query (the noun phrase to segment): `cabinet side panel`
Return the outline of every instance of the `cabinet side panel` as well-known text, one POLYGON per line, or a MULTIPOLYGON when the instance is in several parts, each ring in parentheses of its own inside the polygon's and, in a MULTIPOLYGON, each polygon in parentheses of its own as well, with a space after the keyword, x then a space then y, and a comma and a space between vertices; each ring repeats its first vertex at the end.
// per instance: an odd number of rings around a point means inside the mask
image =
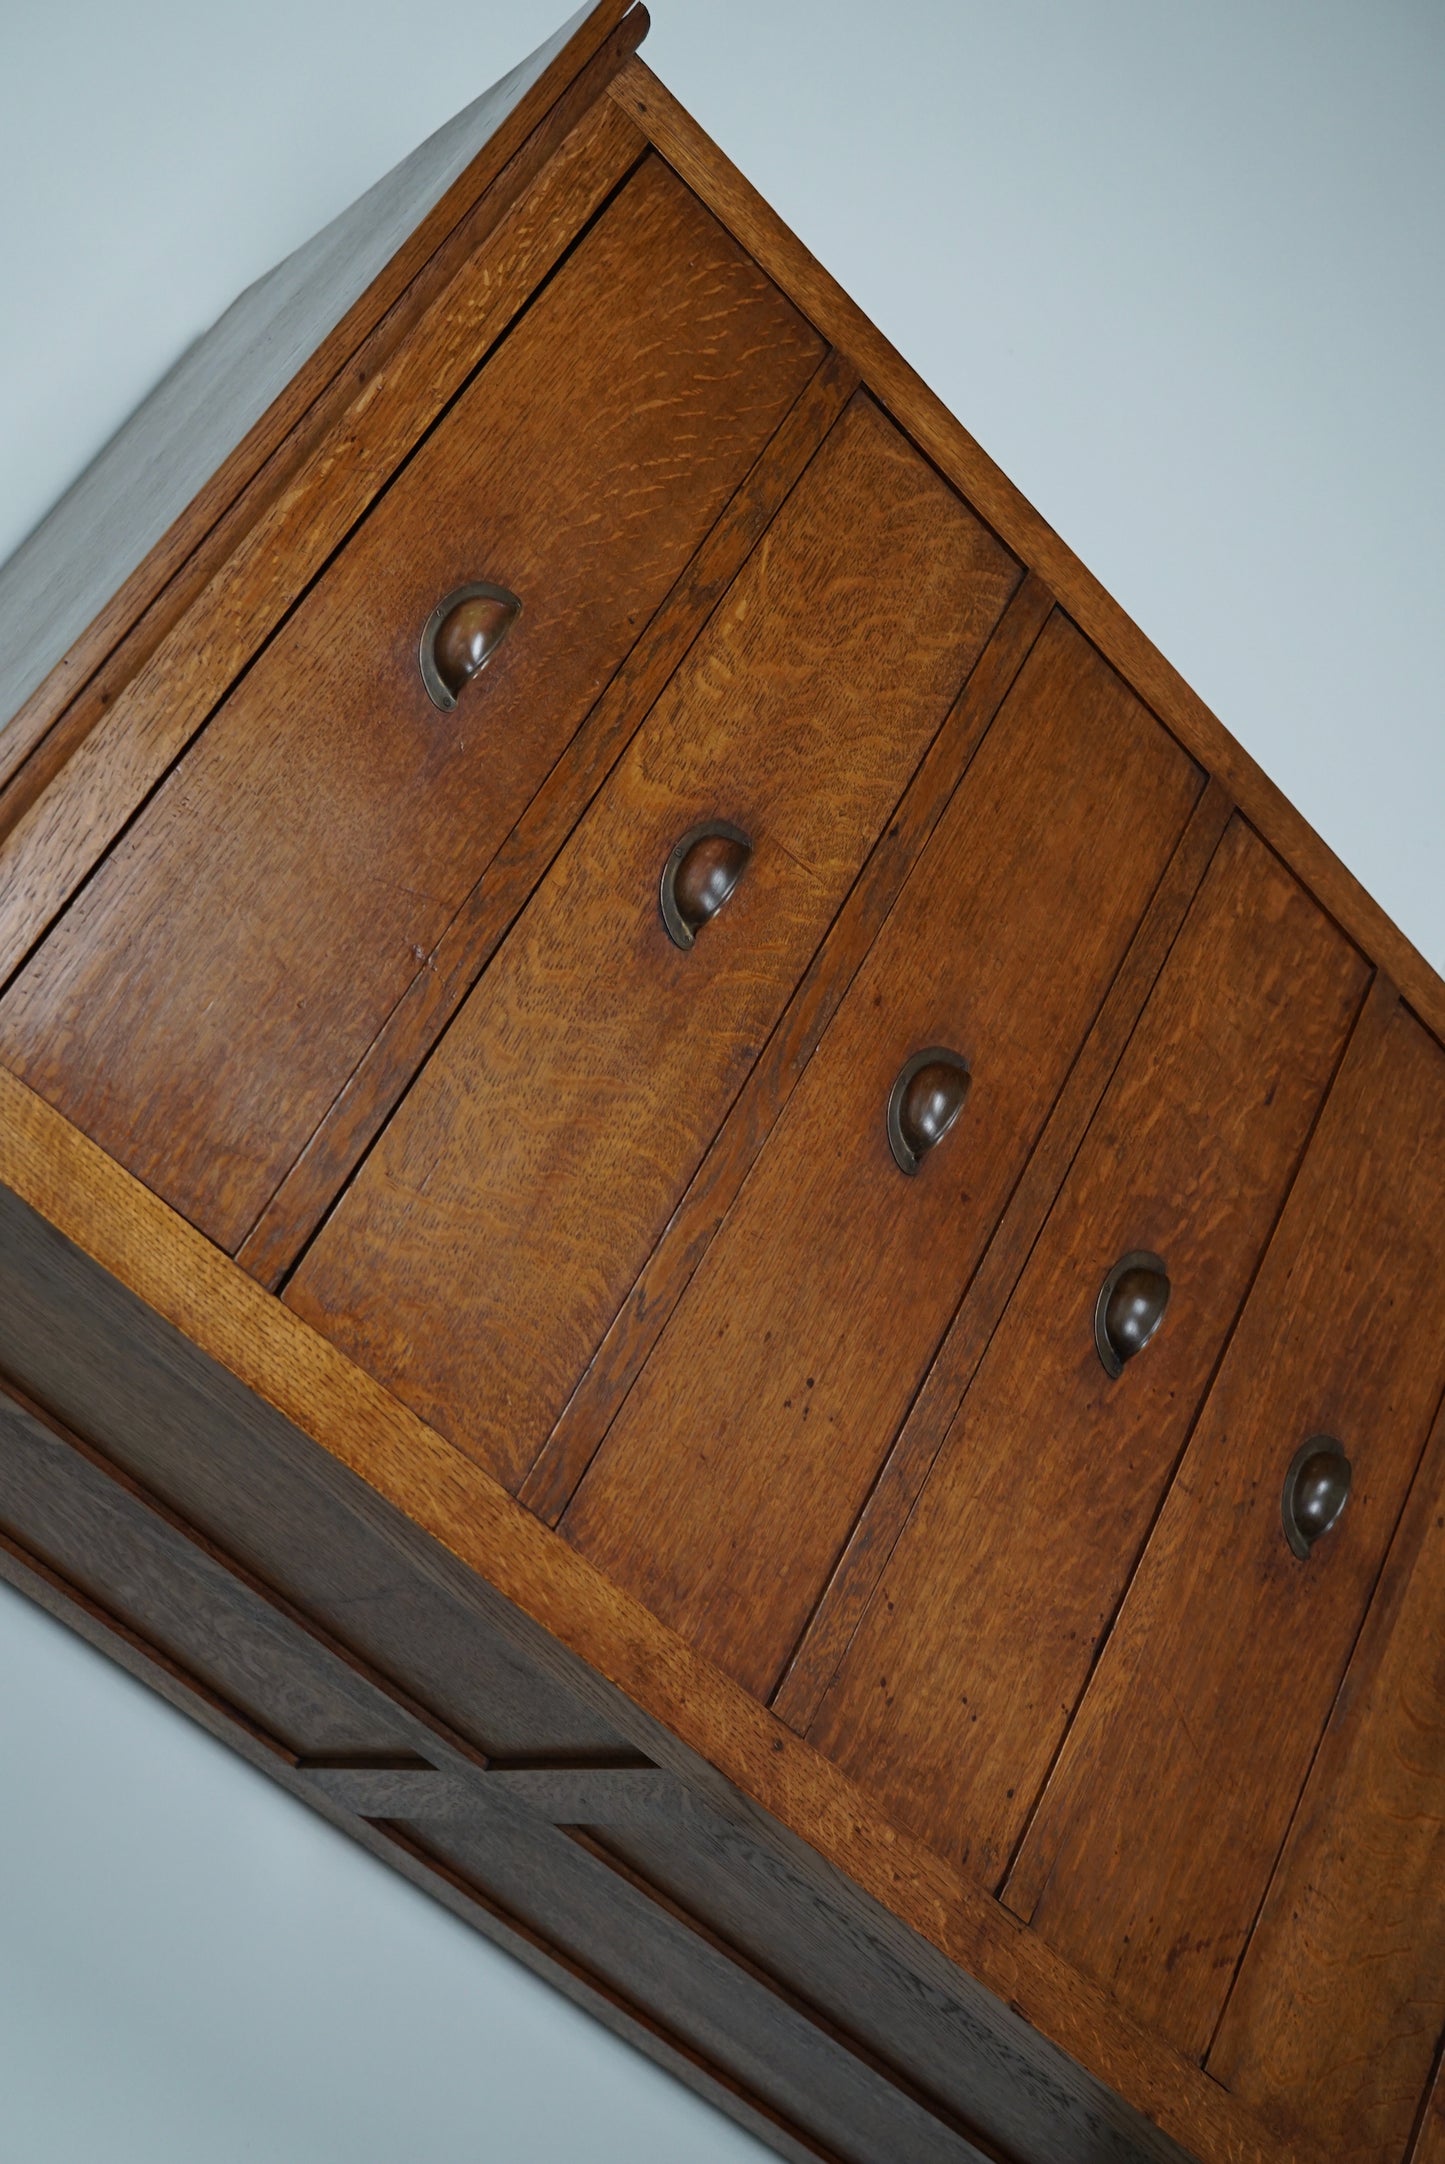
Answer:
POLYGON ((518 1810, 501 1806, 468 1826, 417 1826, 413 1835, 421 1847, 651 2015, 681 2033, 782 2119, 806 2130, 835 2164, 871 2164, 884 2157, 907 2157, 911 2164, 986 2164, 985 2154, 966 2136, 868 2064, 798 2000, 781 1992, 696 1927, 687 1913, 653 1897, 644 1882, 612 1867, 590 1840, 530 1821, 518 1810))
POLYGON ((12 1542, 144 1639, 163 1659, 181 1664, 192 1679, 290 1752, 322 1754, 403 1752, 413 1740, 403 1724, 388 1718, 384 1700, 347 1688, 346 1673, 299 1632, 283 1626, 260 1598, 198 1544, 161 1518, 123 1484, 0 1388, 0 1529, 12 1542))
POLYGON ((0 1369, 30 1397, 280 1593, 475 1747, 509 1757, 616 1752, 627 1740, 592 1707, 536 1668, 426 1564, 399 1552, 394 1520, 351 1482, 339 1493, 319 1453, 299 1450, 295 1430, 0 1186, 0 1369))
POLYGON ((706 1806, 691 1805, 677 1825, 600 1829, 605 1845, 687 1913, 789 1989, 807 1998, 827 2018, 965 2124, 975 2127, 992 2156, 1031 2155, 1041 2146, 1050 2164, 1139 2164, 1176 2155, 1172 2145, 1154 2129, 1146 2132, 1118 2100, 1105 2094, 1062 2111, 1041 2076, 999 2040, 986 2037, 970 2007, 940 1980, 912 1969, 868 1930, 865 1923, 819 1897, 804 1879, 706 1806))

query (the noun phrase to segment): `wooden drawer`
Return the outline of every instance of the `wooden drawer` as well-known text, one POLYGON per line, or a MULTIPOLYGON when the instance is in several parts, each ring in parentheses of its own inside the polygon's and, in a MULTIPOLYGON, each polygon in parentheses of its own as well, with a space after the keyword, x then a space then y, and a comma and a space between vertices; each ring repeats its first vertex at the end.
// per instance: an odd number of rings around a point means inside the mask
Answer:
POLYGON ((1062 615, 1046 627, 748 1181, 563 1520, 563 1530, 589 1556, 756 1693, 768 1690, 802 1627, 1174 846, 1201 785, 1198 770, 1062 615), (972 1092, 954 1128, 909 1179, 891 1157, 883 1116, 892 1083, 910 1054, 942 1044, 972 1060, 972 1092))
POLYGON ((1445 2057, 1438 2059, 1430 2095, 1426 2101, 1416 2140, 1411 2152, 1410 2164, 1445 2164, 1445 2057))
POLYGON ((0 1007, 0 1057, 222 1246, 236 1248, 512 825, 819 361, 823 343, 689 192, 654 158, 625 186, 302 601, 114 851, 0 1007), (418 671, 418 636, 439 599, 475 579, 499 583, 521 597, 524 612, 506 645, 448 714, 433 705, 418 671))
POLYGON ((1052 1944, 1192 2058, 1206 2051, 1322 1733, 1445 1383, 1445 1054, 1383 987, 1366 1007, 1250 1299, 1007 1885, 1006 1900, 1052 1944), (1339 1524, 1301 1562, 1281 1529, 1282 1484, 1299 1447, 1319 1433, 1339 1439, 1353 1462, 1353 1492, 1339 1524))
POLYGON ((1367 967, 1255 834, 1238 819, 1230 827, 917 1505, 889 1561, 809 1739, 886 1801, 898 1818, 989 1885, 997 1884, 1040 1790, 1270 1232, 1364 991, 1367 967), (1094 1344, 1095 1302, 1109 1268, 1131 1251, 1153 1251, 1165 1264, 1171 1289, 1163 1323, 1143 1351, 1111 1379, 1094 1344))
POLYGON ((914 767, 940 725, 1020 576, 1015 563, 867 398, 855 398, 703 634, 286 1291, 291 1305, 513 1487, 526 1473, 914 767), (659 876, 677 842, 700 823, 721 818, 749 837, 753 851, 727 903, 684 950, 667 934, 659 909, 659 876))
POLYGON ((1391 2164, 1406 2153, 1445 2023, 1445 1420, 1442 1413, 1290 1832, 1208 2060, 1209 2070, 1285 2136, 1312 2136, 1329 2156, 1364 2164, 1391 2164))

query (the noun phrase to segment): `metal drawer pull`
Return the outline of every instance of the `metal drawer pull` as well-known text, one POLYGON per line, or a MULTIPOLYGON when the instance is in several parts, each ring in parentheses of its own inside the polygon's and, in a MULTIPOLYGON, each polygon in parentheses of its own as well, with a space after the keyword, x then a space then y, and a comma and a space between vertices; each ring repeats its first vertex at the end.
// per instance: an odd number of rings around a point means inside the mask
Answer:
POLYGON ((743 830, 727 821, 716 820, 699 823, 680 838, 667 859, 660 882, 660 910, 667 932, 678 948, 691 949, 698 930, 719 912, 735 890, 753 854, 753 842, 743 830))
POLYGON ((923 1157, 943 1139, 963 1109, 972 1083, 968 1060, 945 1046, 931 1046, 914 1054, 905 1062, 890 1091, 886 1115, 886 1128, 892 1156, 905 1174, 916 1175, 923 1157))
POLYGON ((1352 1468, 1346 1452, 1336 1439, 1322 1434, 1311 1437, 1296 1454, 1285 1477, 1281 1502, 1281 1516, 1287 1544, 1297 1558, 1307 1559, 1315 1543, 1336 1525, 1348 1501, 1352 1485, 1352 1468))
POLYGON ((487 581, 467 583, 446 596, 433 610, 422 633, 419 654, 420 672, 430 699, 442 711, 453 711, 463 686, 488 665, 522 611, 521 600, 506 588, 487 581))
POLYGON ((1095 1306, 1094 1333, 1098 1355, 1108 1375, 1117 1379, 1127 1361, 1139 1353, 1155 1334, 1164 1316, 1172 1289, 1165 1265, 1158 1255, 1148 1251, 1131 1251, 1118 1260, 1103 1280, 1095 1306))

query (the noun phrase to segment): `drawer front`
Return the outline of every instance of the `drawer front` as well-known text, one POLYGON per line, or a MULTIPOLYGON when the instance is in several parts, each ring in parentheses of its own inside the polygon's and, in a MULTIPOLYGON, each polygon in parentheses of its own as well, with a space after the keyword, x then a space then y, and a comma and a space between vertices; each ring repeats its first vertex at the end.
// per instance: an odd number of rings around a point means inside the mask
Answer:
POLYGON ((1445 2056, 1437 2062, 1434 2084, 1410 2158, 1410 2164, 1445 2164, 1445 2056))
POLYGON ((1014 562, 869 400, 854 399, 723 602, 301 1267, 285 1295, 294 1308, 512 1486, 522 1478, 657 1237, 882 824, 945 715, 1020 575, 1014 562), (701 823, 724 820, 753 845, 727 901, 684 949, 669 936, 659 909, 659 879, 678 842, 701 823))
POLYGON ((1361 2164, 1395 2164, 1407 2151, 1445 2023, 1445 1418, 1442 1414, 1374 1603, 1208 2060, 1209 2071, 1287 2137, 1302 2130, 1328 2156, 1361 2164))
POLYGON ((1060 1951, 1192 2058, 1205 2052, 1270 1877, 1445 1384, 1445 1052, 1381 989, 1367 1005, 1240 1323, 1022 1849, 1005 1897, 1060 1951), (1298 1450, 1319 1434, 1338 1439, 1353 1463, 1353 1488, 1339 1522, 1300 1560, 1282 1532, 1282 1488, 1298 1450))
POLYGON ((227 1249, 239 1243, 500 843, 822 356, 818 337, 668 170, 654 159, 640 169, 442 420, 236 688, 0 1007, 0 1057, 136 1174, 227 1249), (510 589, 523 603, 514 631, 449 713, 432 703, 418 665, 419 636, 437 602, 479 579, 510 589))
POLYGON ((1268 1236, 1365 989, 1366 966, 1262 842, 1237 818, 1227 832, 1126 1053, 810 1734, 817 1746, 880 1796, 895 1817, 991 1886, 997 1883, 1047 1773, 1268 1236), (1136 1251, 1158 1254, 1171 1290, 1157 1333, 1111 1378, 1095 1345, 1095 1303, 1111 1266, 1136 1251))
POLYGON ((569 1537, 755 1693, 767 1691, 805 1622, 1187 818, 1200 786, 1200 773, 1065 618, 1055 615, 1040 638, 770 1140, 562 1522, 569 1537), (972 1061, 971 1092, 953 1127, 908 1178, 891 1155, 884 1110, 901 1066, 920 1049, 940 1046, 972 1061))

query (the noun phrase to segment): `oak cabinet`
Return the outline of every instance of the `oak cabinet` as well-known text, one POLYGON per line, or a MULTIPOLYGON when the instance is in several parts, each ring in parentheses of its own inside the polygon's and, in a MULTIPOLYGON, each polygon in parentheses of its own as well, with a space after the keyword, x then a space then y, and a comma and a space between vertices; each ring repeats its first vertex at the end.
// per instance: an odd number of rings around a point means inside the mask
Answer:
MULTIPOLYGON (((809 1734, 829 1756, 879 1791, 900 1819, 996 1889, 1032 1816, 1112 1620, 1185 1449, 1203 1396, 1286 1194, 1362 998, 1366 973, 1356 953, 1252 832, 1236 818, 1223 839, 1087 1135, 809 1734), (1159 1332, 1114 1376, 1105 1371, 1089 1328, 1096 1292, 1121 1256, 1157 1253, 1170 1289, 1159 1332)), ((1292 1427, 1267 1423, 1259 1436, 1259 1487, 1269 1485, 1269 1451, 1293 1455, 1292 1427)), ((1148 1751, 1136 1720, 1125 1732, 1132 1763, 1148 1751)))
POLYGON ((1047 623, 722 1228, 561 1523, 569 1539, 752 1691, 765 1697, 776 1680, 876 1473, 1203 782, 1198 770, 1064 618, 1047 623), (891 1085, 910 1056, 935 1046, 968 1059, 968 1094, 953 1126, 909 1177, 893 1161, 884 1124, 891 1085))
MULTIPOLYGON (((1421 2112, 1420 2071, 1438 2045, 1437 2017, 1445 1952, 1445 1874, 1441 1868, 1440 1783, 1445 1774, 1445 1507, 1438 1432, 1351 1659, 1209 2055, 1210 2071, 1282 2130, 1305 2127, 1329 2154, 1383 2159, 1405 2151, 1421 2112), (1352 2005, 1347 2061, 1334 2057, 1331 2035, 1342 1998, 1352 2005), (1363 1971, 1373 1987, 1361 1994, 1352 1981, 1363 1971)), ((1429 2123, 1421 2125, 1419 2160, 1436 2157, 1445 2127, 1445 2096, 1437 2073, 1433 2151, 1429 2123)))
POLYGON ((646 161, 428 435, 242 677, 4 1000, 0 1045, 11 1066, 223 1247, 237 1247, 503 840, 821 357, 821 340, 656 159, 646 161), (418 641, 434 603, 479 580, 503 586, 522 600, 522 627, 488 665, 485 717, 467 700, 439 713, 418 669, 418 641))
POLYGON ((1219 2019, 1445 1389, 1445 1054, 1398 1005, 1362 1017, 1257 1281, 1019 1855, 1008 1896, 1050 1938, 1192 2056, 1204 2055, 1219 2019), (1340 1439, 1354 1468, 1348 1510, 1303 1568, 1280 1534, 1280 1488, 1291 1457, 1318 1433, 1340 1439), (1187 1665, 1192 1676, 1185 1706, 1167 1681, 1187 1665))
MULTIPOLYGON (((634 56, 646 17, 604 0, 471 114, 467 169, 423 151, 345 226, 392 234, 359 293, 289 268, 274 304, 313 312, 285 388, 201 446, 178 430, 172 527, 107 557, 91 623, 64 653, 20 604, 79 534, 65 506, 0 580, 28 693, 0 743, 0 1570, 293 1790, 793 2157, 1083 2164, 1426 2158, 1445 1998, 1439 1589, 1445 1384, 1445 987, 634 56)), ((106 454, 105 487, 153 453, 157 408, 106 454)))
POLYGON ((616 1313, 921 754, 939 727, 1021 574, 1014 562, 861 393, 846 410, 701 634, 356 1181, 290 1281, 287 1301, 514 1489, 529 1470, 595 1345, 616 1313), (725 905, 685 949, 669 934, 659 907, 660 878, 679 839, 718 820, 735 827, 750 854, 725 905))

